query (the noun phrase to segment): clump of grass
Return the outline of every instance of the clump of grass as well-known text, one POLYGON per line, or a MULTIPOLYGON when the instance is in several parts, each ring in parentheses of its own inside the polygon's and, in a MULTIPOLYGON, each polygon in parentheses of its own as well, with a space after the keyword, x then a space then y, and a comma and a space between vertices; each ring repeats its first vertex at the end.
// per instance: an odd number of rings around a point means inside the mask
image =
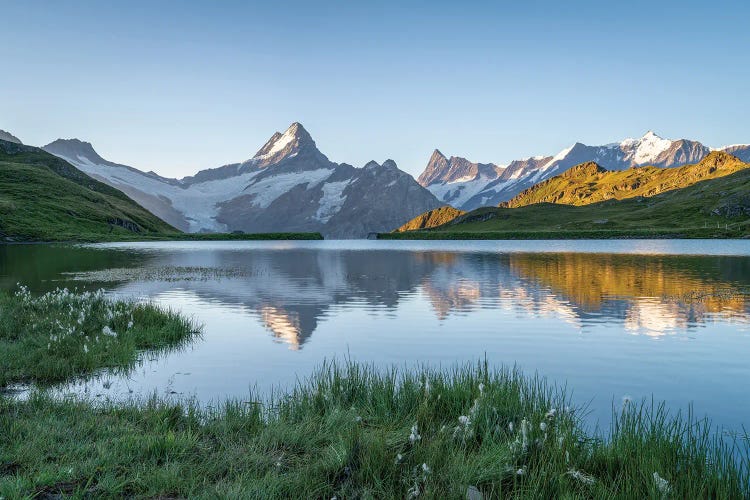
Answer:
POLYGON ((75 376, 88 374, 103 367, 126 369, 136 362, 139 351, 147 349, 166 349, 178 346, 190 339, 198 330, 192 322, 173 312, 162 309, 153 305, 107 298, 101 290, 96 292, 72 292, 67 289, 58 289, 40 296, 33 296, 28 289, 20 285, 16 293, 0 293, 0 387, 19 382, 33 382, 41 385, 62 381, 75 376))
POLYGON ((232 401, 214 409, 157 400, 121 405, 73 400, 55 400, 41 393, 26 401, 0 400, 0 496, 12 497, 62 493, 78 496, 300 498, 466 498, 469 492, 488 498, 746 498, 750 493, 747 473, 731 448, 693 418, 670 417, 663 409, 629 404, 617 416, 608 438, 587 435, 563 391, 548 387, 542 380, 526 378, 516 371, 490 370, 485 364, 438 371, 427 369, 382 371, 353 362, 324 364, 311 378, 298 384, 293 390, 273 395, 266 401, 232 401))

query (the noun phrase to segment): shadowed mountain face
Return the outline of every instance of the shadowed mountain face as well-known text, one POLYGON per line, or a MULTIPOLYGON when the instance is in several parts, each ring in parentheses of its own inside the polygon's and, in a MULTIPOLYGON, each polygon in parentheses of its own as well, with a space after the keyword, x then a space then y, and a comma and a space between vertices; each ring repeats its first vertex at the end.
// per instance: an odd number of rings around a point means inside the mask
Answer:
POLYGON ((5 130, 0 130, 0 140, 18 144, 22 144, 23 143, 19 139, 8 132, 4 131, 5 130))
POLYGON ((370 233, 387 231, 399 226, 418 214, 439 206, 435 197, 389 160, 381 165, 371 161, 363 168, 334 163, 318 150, 310 134, 298 123, 294 123, 283 133, 276 132, 250 160, 207 170, 182 179, 166 179, 157 175, 107 161, 100 157, 88 143, 76 140, 58 140, 46 146, 46 150, 66 160, 93 177, 121 190, 160 218, 185 231, 194 232, 319 232, 330 238, 363 238, 370 233))
MULTIPOLYGON (((464 175, 457 175, 459 162, 448 160, 436 150, 419 179, 420 184, 426 187, 441 201, 463 210, 468 211, 484 206, 494 206, 511 199, 518 194, 540 182, 560 174, 577 165, 593 161, 610 172, 642 166, 668 168, 697 163, 707 156, 713 150, 699 142, 684 139, 674 140, 664 139, 650 131, 638 139, 626 139, 618 143, 592 147, 578 142, 554 156, 538 156, 514 161, 506 166, 488 165, 480 172, 479 168, 459 170, 464 175)), ((716 150, 730 153, 745 161, 750 157, 750 145, 736 145, 723 147, 716 150)), ((475 165, 463 159, 466 164, 475 165)))
POLYGON ((425 302, 440 321, 505 308, 531 318, 558 318, 582 328, 604 322, 618 324, 635 334, 662 335, 694 328, 723 313, 746 319, 750 313, 747 297, 750 275, 747 257, 669 256, 559 253, 553 254, 516 253, 509 254, 438 251, 278 249, 234 249, 131 251, 35 246, 22 252, 13 247, 0 249, 0 286, 7 288, 20 281, 40 290, 53 286, 104 286, 120 293, 156 297, 178 290, 187 291, 203 302, 249 313, 273 338, 295 350, 302 349, 325 319, 337 311, 382 309, 408 315, 407 305, 425 302), (31 267, 28 262, 44 262, 48 268, 31 267))

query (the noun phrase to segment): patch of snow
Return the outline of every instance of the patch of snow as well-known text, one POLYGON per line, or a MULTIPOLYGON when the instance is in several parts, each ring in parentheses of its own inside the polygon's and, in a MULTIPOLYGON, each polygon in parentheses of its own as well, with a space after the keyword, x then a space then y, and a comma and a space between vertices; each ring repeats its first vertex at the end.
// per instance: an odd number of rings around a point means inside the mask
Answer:
POLYGON ((434 184, 427 187, 439 200, 447 202, 455 207, 459 207, 465 203, 474 196, 482 191, 491 180, 480 175, 478 178, 463 182, 455 181, 448 183, 434 184))
POLYGON ((351 180, 344 180, 344 181, 324 183, 322 189, 323 194, 319 202, 319 207, 314 218, 326 224, 330 218, 339 212, 346 200, 347 196, 343 194, 344 189, 350 184, 351 180))
POLYGON ((571 151, 575 145, 576 144, 574 144, 569 147, 564 149, 552 158, 549 162, 545 164, 542 168, 546 168, 550 166, 554 163, 563 160, 571 151))
POLYGON ((651 131, 649 131, 638 141, 636 151, 634 157, 634 161, 638 164, 645 164, 655 161, 660 154, 669 149, 672 144, 672 141, 659 137, 651 131))
POLYGON ((272 147, 264 154, 255 156, 254 159, 265 159, 271 157, 275 154, 280 152, 291 143, 295 138, 295 134, 291 127, 285 131, 285 133, 274 142, 272 147))
MULTIPOLYGON (((245 194, 254 195, 252 199, 253 205, 262 208, 266 208, 276 199, 296 186, 307 184, 307 189, 314 187, 329 177, 335 170, 323 168, 314 170, 281 174, 262 178, 253 182, 244 189, 241 194, 245 194)), ((230 178, 229 181, 236 182, 235 178, 230 178)))

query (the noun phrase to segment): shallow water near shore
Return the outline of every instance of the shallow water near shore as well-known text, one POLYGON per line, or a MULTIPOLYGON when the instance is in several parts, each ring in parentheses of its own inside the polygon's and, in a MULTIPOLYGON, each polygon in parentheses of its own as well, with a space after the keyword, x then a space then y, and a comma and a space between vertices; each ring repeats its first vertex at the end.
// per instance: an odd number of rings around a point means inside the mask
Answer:
POLYGON ((46 245, 0 246, 0 286, 12 290, 19 281, 37 293, 59 287, 106 290, 112 296, 144 298, 183 312, 205 325, 203 336, 186 349, 160 357, 145 353, 141 365, 126 377, 103 373, 85 382, 75 382, 55 388, 60 393, 81 393, 100 398, 127 398, 157 394, 170 397, 194 397, 208 405, 230 398, 248 398, 253 387, 262 392, 291 385, 308 375, 325 359, 348 358, 381 366, 445 366, 486 359, 493 365, 519 366, 527 375, 537 373, 553 383, 566 384, 576 405, 588 405, 588 423, 606 425, 623 398, 664 400, 672 410, 686 410, 691 403, 696 413, 729 430, 740 431, 750 420, 750 403, 745 386, 750 374, 750 241, 684 240, 524 241, 357 241, 241 242, 161 242, 84 245, 46 245))

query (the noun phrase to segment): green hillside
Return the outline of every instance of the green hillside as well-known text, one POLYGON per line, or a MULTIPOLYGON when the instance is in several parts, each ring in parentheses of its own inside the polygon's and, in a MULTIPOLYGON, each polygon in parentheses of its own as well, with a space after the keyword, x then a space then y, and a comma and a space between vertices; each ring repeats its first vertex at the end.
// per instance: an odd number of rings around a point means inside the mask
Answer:
MULTIPOLYGON (((735 172, 720 177, 697 181, 686 187, 668 190, 650 197, 637 196, 620 200, 613 199, 578 206, 547 203, 537 203, 516 208, 481 208, 458 217, 446 224, 430 230, 383 234, 380 238, 457 239, 550 238, 694 237, 750 237, 750 166, 743 164, 739 168, 733 157, 712 154, 709 162, 699 164, 711 169, 734 168, 735 172), (711 162, 718 159, 718 164, 711 166, 711 162)), ((688 176, 690 170, 672 169, 688 176)))
POLYGON ((516 208, 537 203, 550 203, 570 205, 584 205, 612 199, 626 199, 640 196, 649 197, 668 191, 687 187, 701 181, 725 176, 750 167, 734 156, 721 152, 712 152, 698 164, 684 166, 677 168, 663 168, 648 166, 628 169, 621 171, 608 171, 594 162, 588 162, 574 167, 559 175, 535 185, 519 194, 511 200, 499 206, 507 208, 516 208))
POLYGON ((142 239, 146 237, 172 235, 180 232, 141 207, 120 191, 93 179, 66 162, 40 149, 0 140, 0 241, 88 241, 142 239))

